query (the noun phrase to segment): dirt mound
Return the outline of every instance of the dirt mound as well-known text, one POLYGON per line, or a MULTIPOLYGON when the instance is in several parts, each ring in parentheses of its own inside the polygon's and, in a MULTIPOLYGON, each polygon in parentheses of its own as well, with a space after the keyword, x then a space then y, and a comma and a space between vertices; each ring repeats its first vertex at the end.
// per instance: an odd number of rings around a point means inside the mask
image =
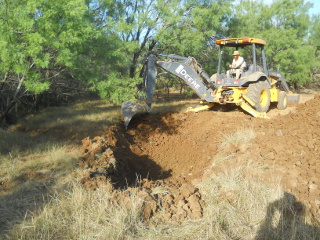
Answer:
MULTIPOLYGON (((316 218, 320 221, 320 159, 319 155, 320 151, 320 95, 317 95, 314 99, 310 100, 303 104, 298 105, 296 111, 285 116, 277 117, 270 123, 259 121, 261 125, 255 127, 260 133, 252 142, 252 149, 250 152, 253 159, 256 159, 257 166, 272 166, 276 169, 278 174, 282 177, 283 186, 287 191, 292 193, 310 209, 316 218)), ((266 176, 274 175, 272 170, 266 176)))
POLYGON ((296 195, 299 200, 305 204, 315 217, 319 219, 320 193, 319 162, 320 140, 320 95, 313 99, 291 108, 286 115, 277 114, 278 110, 272 109, 272 119, 256 119, 240 111, 225 112, 213 111, 207 111, 196 113, 169 113, 138 116, 132 120, 129 130, 125 131, 123 125, 113 126, 102 136, 98 136, 92 139, 87 138, 83 140, 83 157, 79 162, 87 171, 82 180, 83 184, 89 188, 93 189, 104 185, 114 192, 116 201, 138 189, 139 194, 145 199, 144 217, 149 220, 156 216, 167 220, 175 220, 180 221, 187 218, 197 218, 202 216, 204 203, 200 193, 194 184, 205 175, 218 170, 221 165, 233 165, 247 161, 254 161, 253 166, 264 170, 264 178, 270 178, 281 177, 285 190, 296 195), (249 142, 228 140, 227 136, 233 136, 234 132, 249 128, 254 130, 255 138, 249 142), (223 157, 229 161, 220 161, 223 157))

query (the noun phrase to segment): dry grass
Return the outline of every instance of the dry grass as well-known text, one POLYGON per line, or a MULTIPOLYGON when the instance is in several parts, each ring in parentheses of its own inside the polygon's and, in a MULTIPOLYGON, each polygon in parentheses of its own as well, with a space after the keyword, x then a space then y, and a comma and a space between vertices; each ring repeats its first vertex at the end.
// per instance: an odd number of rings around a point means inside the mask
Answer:
POLYGON ((39 114, 31 115, 27 117, 17 125, 14 128, 28 132, 33 136, 37 136, 45 134, 59 139, 68 140, 80 140, 88 136, 93 137, 102 133, 108 125, 118 122, 121 116, 120 113, 120 106, 105 103, 102 99, 93 101, 82 102, 71 106, 61 107, 52 107, 42 110, 39 114))
POLYGON ((133 237, 138 230, 141 223, 141 207, 142 201, 132 195, 126 203, 126 207, 112 203, 112 195, 107 191, 103 189, 99 189, 96 191, 88 191, 82 188, 80 184, 73 182, 70 190, 53 197, 49 203, 41 211, 34 213, 29 221, 25 221, 21 224, 16 226, 11 232, 9 239, 121 239, 133 237))
MULTIPOLYGON (((71 106, 63 107, 50 107, 41 111, 39 114, 28 116, 13 128, 13 130, 18 130, 27 132, 33 136, 39 136, 44 135, 49 136, 63 140, 74 140, 78 141, 88 136, 90 137, 94 137, 103 133, 109 125, 114 124, 119 122, 121 118, 121 106, 106 103, 102 100, 82 102, 71 106)), ((157 102, 152 105, 153 112, 158 112, 179 111, 185 109, 188 104, 191 104, 192 100, 182 100, 173 102, 167 101, 157 102)))
POLYGON ((0 142, 0 180, 13 181, 23 175, 42 171, 53 171, 57 169, 64 169, 65 172, 74 169, 76 160, 79 156, 79 151, 77 147, 72 145, 68 145, 65 143, 52 142, 48 139, 44 137, 37 138, 31 137, 26 133, 20 132, 11 132, 0 130, 7 141, 0 142))
POLYGON ((79 156, 78 148, 63 142, 59 143, 52 141, 44 137, 31 137, 29 134, 21 132, 2 131, 2 135, 8 140, 0 143, 1 148, 0 159, 0 239, 4 238, 5 231, 23 219, 26 213, 40 209, 47 201, 47 195, 57 191, 62 192, 65 184, 72 179, 71 173, 75 170, 77 160, 79 156))
POLYGON ((204 210, 204 217, 198 220, 192 220, 185 222, 180 225, 168 224, 160 225, 142 230, 143 239, 253 239, 258 240, 271 239, 281 239, 285 240, 290 239, 319 239, 320 233, 318 228, 306 223, 302 213, 297 206, 299 205, 294 196, 288 193, 284 193, 281 189, 279 180, 275 182, 272 187, 256 176, 252 174, 252 168, 250 164, 226 171, 218 175, 214 175, 199 184, 200 191, 203 195, 206 202, 206 206, 204 210))
POLYGON ((246 143, 255 138, 256 135, 254 129, 249 127, 243 127, 241 128, 240 128, 234 132, 228 134, 224 134, 223 136, 224 140, 221 144, 222 147, 228 145, 228 144, 232 144, 236 145, 239 143, 246 143))
POLYGON ((14 227, 11 231, 8 239, 316 239, 320 236, 318 230, 305 222, 303 217, 297 209, 298 202, 294 199, 293 195, 283 192, 278 181, 271 187, 267 186, 261 179, 257 179, 256 175, 251 174, 252 170, 251 166, 247 165, 226 171, 218 175, 214 175, 199 184, 200 190, 206 201, 205 213, 204 217, 198 220, 190 220, 178 225, 174 223, 160 224, 156 226, 145 225, 141 217, 143 201, 133 194, 125 201, 125 205, 118 205, 111 202, 112 195, 103 188, 93 192, 83 189, 79 183, 73 182, 69 190, 54 196, 48 204, 42 210, 33 213, 31 218, 14 227))
POLYGON ((152 107, 153 111, 156 112, 160 112, 160 113, 172 111, 181 111, 186 110, 191 106, 198 102, 197 100, 179 100, 181 101, 167 102, 158 102, 153 104, 152 107))

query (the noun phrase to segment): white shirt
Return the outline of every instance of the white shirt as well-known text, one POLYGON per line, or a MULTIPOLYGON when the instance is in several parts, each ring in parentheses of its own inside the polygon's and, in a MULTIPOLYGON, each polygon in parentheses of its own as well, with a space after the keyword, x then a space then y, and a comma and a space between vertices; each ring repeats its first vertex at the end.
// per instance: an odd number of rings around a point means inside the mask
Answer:
POLYGON ((233 59, 232 66, 232 68, 237 69, 239 68, 243 70, 243 68, 247 67, 246 66, 246 62, 245 62, 243 57, 239 56, 238 59, 238 60, 233 59))

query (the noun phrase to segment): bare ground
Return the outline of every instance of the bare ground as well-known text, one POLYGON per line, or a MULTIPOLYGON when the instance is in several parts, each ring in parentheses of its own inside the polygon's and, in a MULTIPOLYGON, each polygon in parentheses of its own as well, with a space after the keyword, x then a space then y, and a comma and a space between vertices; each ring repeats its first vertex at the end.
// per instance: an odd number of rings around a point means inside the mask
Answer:
POLYGON ((279 178, 285 191, 295 196, 304 206, 308 215, 320 222, 320 95, 302 95, 301 103, 297 105, 290 105, 285 111, 280 111, 273 107, 268 114, 271 119, 256 119, 237 109, 230 111, 223 109, 196 113, 172 112, 136 116, 126 131, 121 123, 110 127, 100 136, 82 139, 82 150, 83 156, 79 161, 80 166, 86 169, 86 174, 81 176, 82 182, 87 188, 94 189, 100 187, 105 187, 114 192, 114 201, 125 201, 126 197, 136 191, 145 199, 144 216, 146 220, 151 222, 156 219, 179 221, 190 218, 200 218, 203 214, 203 209, 205 202, 195 185, 212 173, 218 173, 222 167, 234 167, 249 161, 253 164, 253 170, 258 169, 264 179, 268 180, 279 178), (231 136, 237 131, 245 133, 244 129, 252 129, 255 134, 255 138, 248 142, 234 141, 227 141, 225 136, 231 136))

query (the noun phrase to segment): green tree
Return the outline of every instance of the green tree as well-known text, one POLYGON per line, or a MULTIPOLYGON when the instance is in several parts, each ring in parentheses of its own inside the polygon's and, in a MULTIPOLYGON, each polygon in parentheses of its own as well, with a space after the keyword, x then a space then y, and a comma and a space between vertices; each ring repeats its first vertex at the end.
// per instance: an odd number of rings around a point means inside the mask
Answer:
POLYGON ((276 0, 270 5, 263 4, 262 1, 257 2, 249 1, 242 1, 235 8, 235 13, 231 21, 229 32, 232 36, 255 37, 264 39, 267 43, 266 49, 269 65, 271 69, 275 69, 279 67, 287 80, 295 85, 301 85, 311 81, 310 75, 310 71, 314 62, 314 46, 308 43, 308 36, 310 29, 310 18, 307 12, 311 4, 302 0, 276 0))
POLYGON ((320 68, 320 14, 312 16, 312 23, 309 40, 309 44, 315 47, 314 51, 315 59, 313 66, 312 73, 315 74, 319 74, 320 68))
POLYGON ((118 64, 113 65, 114 72, 108 75, 106 81, 98 81, 95 88, 99 90, 101 96, 119 100, 121 95, 127 98, 132 98, 133 94, 127 89, 142 81, 140 77, 145 54, 149 51, 154 50, 163 54, 169 54, 173 53, 185 56, 194 56, 198 58, 200 62, 205 62, 207 66, 214 66, 217 64, 212 64, 216 58, 216 54, 212 55, 212 50, 209 45, 213 35, 220 34, 227 24, 223 23, 228 20, 229 13, 233 10, 230 8, 232 1, 228 0, 211 1, 147 0, 137 0, 133 1, 125 0, 117 0, 113 1, 103 0, 90 2, 90 6, 95 14, 95 21, 99 27, 103 29, 106 35, 113 35, 118 37, 119 48, 117 52, 121 60, 118 64))
MULTIPOLYGON (((177 10, 176 16, 173 16, 172 24, 169 25, 170 27, 160 29, 155 37, 157 44, 155 47, 156 51, 165 54, 175 54, 183 56, 191 56, 196 58, 198 62, 209 74, 213 74, 216 71, 218 63, 218 50, 215 46, 215 40, 224 36, 227 29, 226 26, 228 25, 229 17, 232 13, 232 5, 233 1, 228 0, 210 1, 184 1, 183 7, 177 10)), ((170 77, 166 77, 169 84, 180 91, 188 85, 176 78, 174 82, 170 77)))
POLYGON ((111 56, 110 61, 106 61, 103 65, 104 71, 102 75, 91 82, 92 89, 97 90, 101 97, 116 102, 120 102, 125 99, 134 98, 135 94, 135 85, 141 82, 141 71, 144 55, 149 51, 153 50, 156 43, 154 37, 160 27, 166 25, 167 19, 175 10, 179 1, 159 0, 137 0, 133 1, 125 0, 117 0, 113 1, 107 0, 95 0, 88 3, 94 15, 94 20, 97 28, 101 30, 107 43, 112 47, 100 48, 106 55, 111 56))
POLYGON ((4 119, 11 109, 21 98, 27 94, 38 94, 43 92, 49 88, 51 83, 59 74, 75 67, 82 50, 82 45, 86 43, 87 39, 94 38, 96 33, 88 16, 88 8, 83 0, 35 0, 31 1, 25 0, 7 0, 0 2, 0 22, 1 26, 0 33, 0 81, 1 105, 0 122, 4 119))
MULTIPOLYGON (((122 69, 126 69, 129 77, 133 79, 138 72, 137 69, 142 56, 149 50, 153 49, 156 43, 154 37, 159 29, 169 24, 168 20, 173 14, 178 6, 179 1, 159 0, 137 0, 133 1, 129 0, 117 0, 111 1, 107 0, 93 1, 91 4, 94 9, 97 26, 102 27, 104 32, 108 35, 113 34, 117 35, 121 42, 121 46, 119 46, 118 53, 123 55, 122 69)), ((123 75, 126 72, 122 72, 123 75)))
POLYGON ((228 0, 210 1, 193 1, 189 0, 184 2, 184 7, 179 9, 175 17, 175 23, 169 26, 171 28, 162 28, 157 34, 155 38, 158 43, 156 47, 159 52, 172 53, 184 56, 195 56, 198 62, 203 64, 205 69, 209 72, 214 72, 217 64, 217 50, 214 46, 215 39, 224 37, 225 35, 230 18, 229 17, 232 13, 232 5, 233 1, 228 0))

